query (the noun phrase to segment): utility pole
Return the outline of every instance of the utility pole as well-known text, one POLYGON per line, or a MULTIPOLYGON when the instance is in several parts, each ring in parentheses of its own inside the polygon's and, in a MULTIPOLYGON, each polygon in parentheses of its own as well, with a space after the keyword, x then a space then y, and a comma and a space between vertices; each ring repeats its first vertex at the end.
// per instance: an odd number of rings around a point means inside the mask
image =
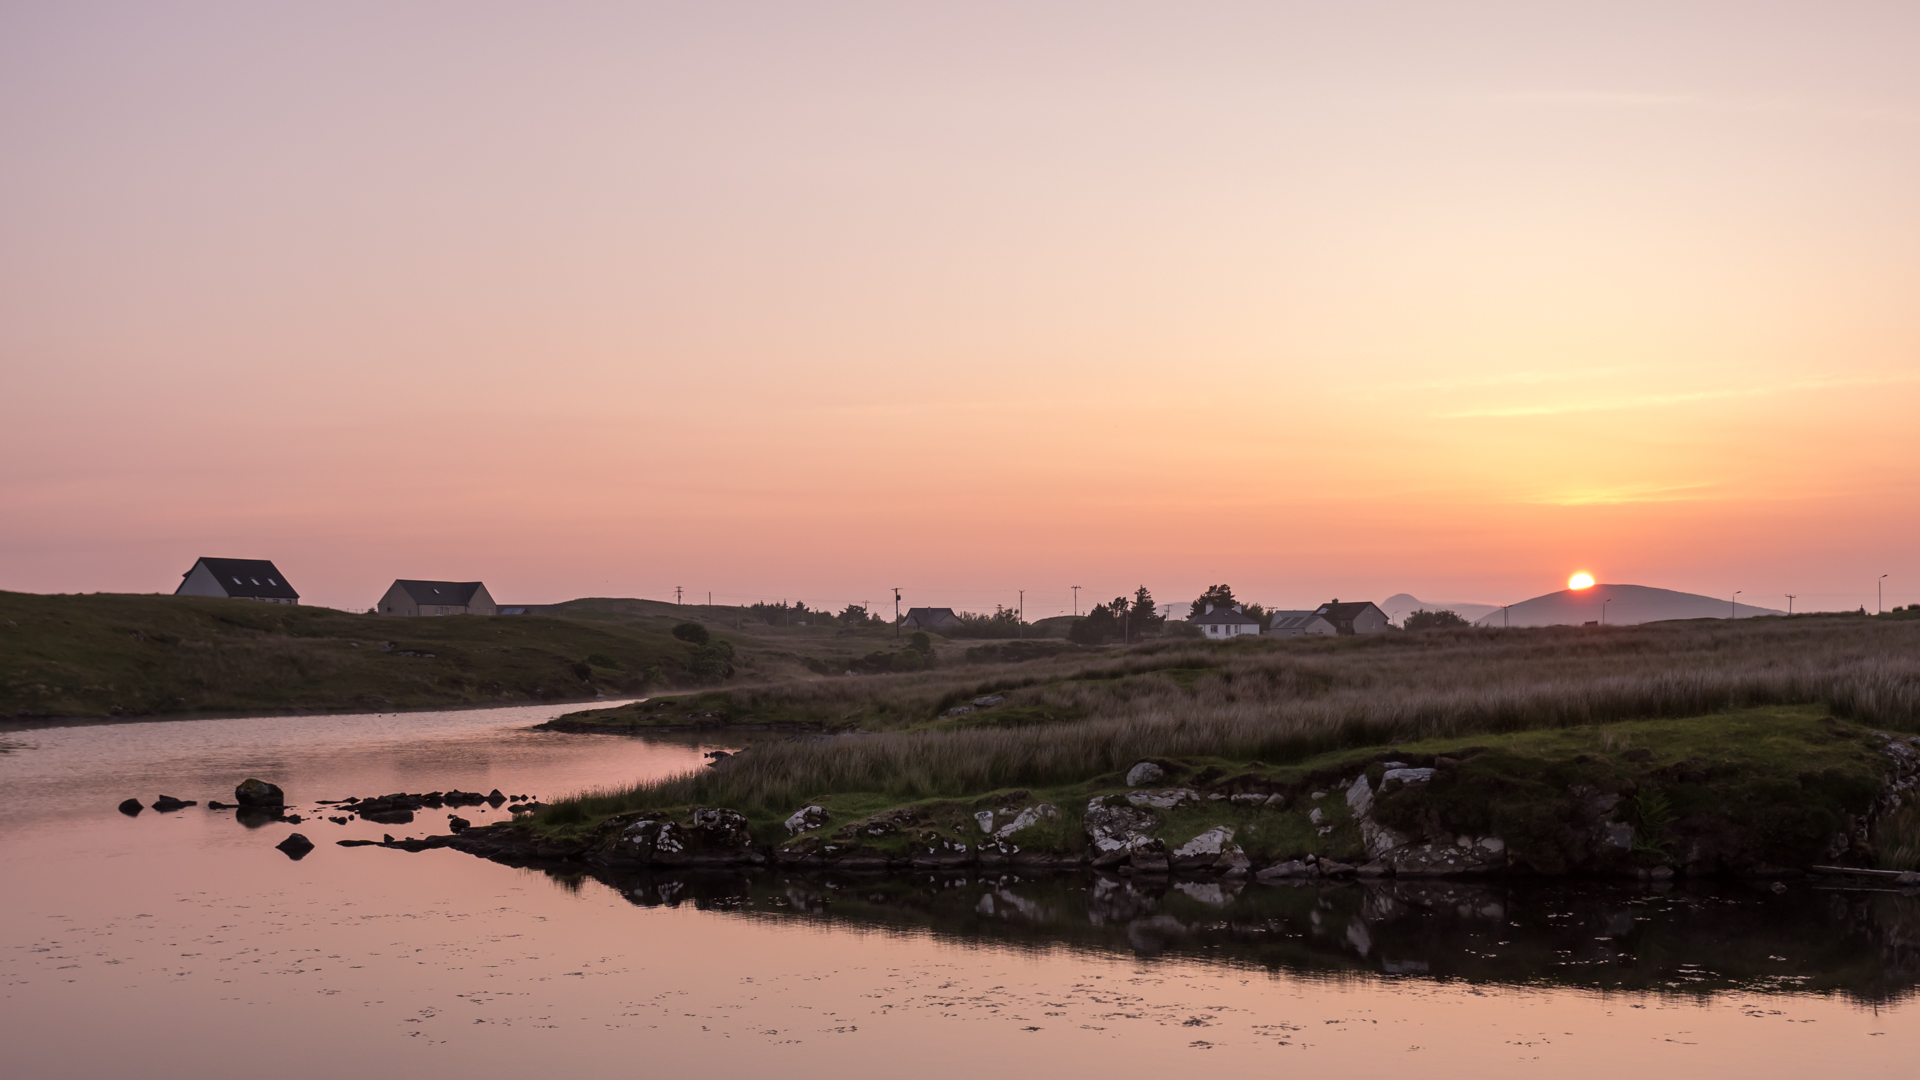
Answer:
POLYGON ((1789 611, 1788 613, 1791 617, 1793 602, 1796 598, 1794 594, 1784 594, 1789 601, 1789 611))
POLYGON ((1876 582, 1876 614, 1884 614, 1883 586, 1884 580, 1890 575, 1886 574, 1882 574, 1876 582))
POLYGON ((1017 610, 1018 636, 1024 639, 1024 590, 1018 590, 1019 599, 1017 610))
POLYGON ((1078 591, 1083 587, 1076 585, 1071 587, 1074 596, 1073 613, 1076 617, 1078 615, 1077 602, 1077 597, 1078 591))
POLYGON ((676 598, 675 602, 676 606, 681 606, 682 587, 676 586, 675 590, 676 598))
POLYGON ((1608 598, 1603 601, 1601 625, 1606 625, 1607 611, 1606 605, 1610 604, 1612 598, 1608 598))
POLYGON ((1508 611, 1511 605, 1502 605, 1503 619, 1503 628, 1510 628, 1510 621, 1508 611))
POLYGON ((1730 620, 1737 619, 1737 604, 1735 598, 1741 594, 1742 590, 1735 590, 1730 599, 1730 620))
POLYGON ((902 635, 901 628, 901 620, 899 608, 900 602, 900 587, 893 588, 895 605, 896 641, 900 640, 902 635))
POLYGON ((708 592, 708 607, 712 607, 712 594, 710 590, 708 592))

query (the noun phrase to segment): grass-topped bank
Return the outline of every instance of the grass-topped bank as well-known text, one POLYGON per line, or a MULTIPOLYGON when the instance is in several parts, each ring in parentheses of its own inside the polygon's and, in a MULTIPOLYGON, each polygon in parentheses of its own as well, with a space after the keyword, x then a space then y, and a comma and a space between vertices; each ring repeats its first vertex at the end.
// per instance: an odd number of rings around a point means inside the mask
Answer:
POLYGON ((673 866, 765 862, 864 869, 982 865, 1086 865, 1144 872, 1282 877, 1348 871, 1408 874, 1491 872, 1772 872, 1830 862, 1872 865, 1879 848, 1901 841, 1872 831, 1920 765, 1920 739, 1898 739, 1815 706, 1752 708, 1702 716, 1426 738, 1265 759, 1201 754, 1145 756, 1042 784, 998 785, 971 792, 905 789, 876 777, 842 773, 778 800, 753 785, 750 774, 789 745, 821 753, 852 752, 902 735, 759 746, 697 776, 558 802, 513 829, 469 837, 460 845, 481 853, 580 858, 609 865, 673 866))
POLYGON ((628 694, 685 679, 694 647, 671 636, 668 619, 635 625, 550 616, 401 618, 351 614, 330 609, 212 598, 105 594, 54 596, 0 592, 0 717, 132 716, 288 709, 341 710, 591 699, 601 694, 628 694))

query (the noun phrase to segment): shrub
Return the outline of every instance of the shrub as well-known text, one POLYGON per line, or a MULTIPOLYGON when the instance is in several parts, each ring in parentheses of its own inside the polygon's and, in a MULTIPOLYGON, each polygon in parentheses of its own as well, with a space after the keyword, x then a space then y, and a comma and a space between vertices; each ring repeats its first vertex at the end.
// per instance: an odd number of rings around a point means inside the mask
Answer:
POLYGON ((710 633, 703 625, 692 622, 684 622, 671 629, 672 636, 680 640, 699 646, 707 645, 710 640, 710 633))

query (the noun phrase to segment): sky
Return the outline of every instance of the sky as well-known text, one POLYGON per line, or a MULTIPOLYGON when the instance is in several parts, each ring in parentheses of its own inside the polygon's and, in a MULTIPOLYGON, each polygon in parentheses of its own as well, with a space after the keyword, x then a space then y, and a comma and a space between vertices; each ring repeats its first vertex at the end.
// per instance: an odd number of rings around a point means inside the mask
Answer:
POLYGON ((1909 3, 509 4, 9 3, 0 17, 0 590, 170 592, 197 556, 272 558, 311 603, 364 610, 395 577, 486 581, 497 600, 534 603, 592 595, 807 601, 1013 607, 1039 618, 1147 585, 1164 603, 1226 581, 1243 598, 1288 608, 1408 592, 1427 600, 1512 602, 1563 587, 1569 574, 1814 609, 1847 607, 1920 603, 1920 130, 1920 8, 1909 3))

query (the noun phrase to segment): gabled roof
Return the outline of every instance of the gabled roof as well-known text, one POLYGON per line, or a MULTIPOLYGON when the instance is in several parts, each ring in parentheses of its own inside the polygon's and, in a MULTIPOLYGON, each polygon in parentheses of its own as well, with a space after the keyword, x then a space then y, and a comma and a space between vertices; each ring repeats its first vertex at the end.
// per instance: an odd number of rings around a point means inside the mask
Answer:
POLYGON ((464 606, 470 605, 475 594, 482 586, 482 582, 457 582, 409 580, 401 579, 394 582, 417 604, 464 606))
MULTIPOLYGON (((204 565, 230 596, 297 600, 299 595, 287 582, 270 560, 231 559, 202 557, 196 561, 196 566, 204 565)), ((193 573, 191 567, 183 578, 193 573)))
POLYGON ((1195 624, 1258 625, 1259 620, 1234 609, 1230 606, 1215 606, 1214 610, 1195 616, 1190 616, 1188 622, 1195 624))
POLYGON ((1372 602, 1359 602, 1339 603, 1335 602, 1323 605, 1314 612, 1336 623, 1345 622, 1349 623, 1370 608, 1379 610, 1372 602))
POLYGON ((1316 621, 1325 621, 1322 617, 1313 612, 1287 612, 1277 613, 1271 624, 1271 630, 1275 632, 1298 629, 1304 630, 1316 621))
POLYGON ((950 607, 935 608, 929 607, 915 607, 908 610, 903 622, 918 626, 936 626, 963 623, 950 607))

